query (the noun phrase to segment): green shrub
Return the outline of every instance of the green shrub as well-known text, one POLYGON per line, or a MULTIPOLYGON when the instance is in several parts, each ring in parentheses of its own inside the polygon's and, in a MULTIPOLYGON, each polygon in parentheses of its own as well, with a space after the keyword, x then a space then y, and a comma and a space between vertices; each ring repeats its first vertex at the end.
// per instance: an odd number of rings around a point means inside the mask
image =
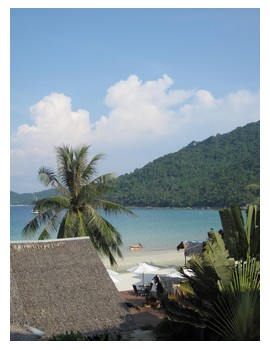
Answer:
POLYGON ((85 339, 85 338, 78 330, 76 333, 72 331, 70 333, 66 332, 66 333, 59 334, 54 336, 49 340, 53 341, 84 341, 85 339))

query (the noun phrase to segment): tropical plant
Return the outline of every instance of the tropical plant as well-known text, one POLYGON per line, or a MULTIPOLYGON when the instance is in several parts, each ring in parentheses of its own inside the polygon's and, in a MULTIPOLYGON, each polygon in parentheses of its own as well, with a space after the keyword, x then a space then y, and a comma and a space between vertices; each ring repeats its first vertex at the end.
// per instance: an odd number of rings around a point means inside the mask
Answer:
POLYGON ((209 327, 222 336, 222 339, 227 340, 259 340, 260 336, 260 282, 259 269, 260 265, 258 260, 249 258, 244 262, 239 262, 235 266, 232 279, 229 285, 225 286, 221 285, 221 292, 217 299, 213 301, 213 306, 211 309, 211 317, 209 321, 209 327))
POLYGON ((181 267, 178 269, 185 277, 185 281, 178 285, 174 295, 165 295, 162 301, 165 305, 166 312, 172 321, 188 324, 196 328, 202 334, 207 328, 207 323, 211 313, 212 302, 220 294, 220 283, 227 286, 230 282, 235 261, 230 257, 220 234, 216 232, 212 232, 211 237, 205 244, 202 256, 194 255, 187 263, 185 268, 181 267), (192 275, 186 273, 186 268, 194 272, 192 275))
POLYGON ((237 261, 230 256, 220 233, 216 232, 209 232, 209 238, 204 246, 204 250, 202 256, 194 255, 187 263, 187 268, 193 271, 192 275, 186 273, 186 269, 180 267, 179 270, 186 278, 185 282, 181 282, 176 289, 174 295, 164 295, 162 302, 169 317, 173 321, 190 325, 194 327, 194 331, 199 333, 202 339, 238 340, 259 340, 259 333, 260 325, 259 321, 260 281, 259 275, 260 269, 259 261, 254 258, 248 257, 245 261, 241 260, 237 261))
POLYGON ((40 167, 38 174, 39 179, 46 187, 50 185, 57 190, 59 195, 48 198, 37 200, 33 209, 38 211, 38 215, 29 222, 23 229, 23 235, 26 237, 32 237, 38 230, 42 228, 39 239, 49 239, 52 233, 57 232, 57 238, 67 238, 85 236, 89 236, 96 250, 109 258, 111 265, 116 265, 115 255, 122 257, 120 247, 122 244, 121 236, 117 229, 102 216, 99 210, 103 210, 103 212, 112 214, 123 213, 131 215, 133 214, 129 209, 105 199, 105 195, 108 193, 114 180, 114 176, 110 173, 105 175, 97 176, 97 162, 103 158, 103 154, 98 154, 88 161, 88 156, 89 146, 82 146, 75 149, 69 146, 56 147, 57 165, 57 173, 47 167, 40 167))
POLYGON ((236 260, 244 259, 245 260, 249 257, 255 257, 259 260, 260 250, 260 208, 256 205, 248 205, 246 213, 246 220, 244 220, 242 212, 240 206, 236 204, 232 204, 229 208, 226 208, 219 210, 220 217, 223 229, 223 238, 230 255, 236 260))

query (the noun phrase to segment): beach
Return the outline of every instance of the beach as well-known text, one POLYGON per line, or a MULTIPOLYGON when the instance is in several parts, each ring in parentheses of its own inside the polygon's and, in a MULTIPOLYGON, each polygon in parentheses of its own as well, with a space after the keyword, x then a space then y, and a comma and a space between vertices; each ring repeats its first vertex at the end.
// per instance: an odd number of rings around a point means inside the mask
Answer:
POLYGON ((159 267, 159 270, 148 273, 144 273, 144 282, 145 284, 150 282, 154 276, 159 275, 166 275, 174 269, 180 266, 183 266, 185 261, 184 254, 184 250, 177 251, 176 249, 168 250, 142 250, 138 251, 131 251, 123 253, 123 259, 117 258, 117 267, 111 267, 108 259, 102 257, 102 262, 106 268, 119 273, 115 276, 118 281, 114 283, 119 292, 120 291, 133 290, 132 284, 141 284, 142 280, 142 273, 127 272, 127 268, 128 269, 140 263, 145 262, 150 265, 154 266, 159 267))

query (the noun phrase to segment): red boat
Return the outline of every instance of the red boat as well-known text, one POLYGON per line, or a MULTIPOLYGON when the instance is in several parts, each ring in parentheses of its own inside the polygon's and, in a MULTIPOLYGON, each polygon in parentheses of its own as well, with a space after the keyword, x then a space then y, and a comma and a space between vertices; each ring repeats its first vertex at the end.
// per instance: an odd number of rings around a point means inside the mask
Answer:
POLYGON ((143 248, 143 246, 139 243, 138 245, 133 245, 128 247, 132 250, 138 250, 143 248))

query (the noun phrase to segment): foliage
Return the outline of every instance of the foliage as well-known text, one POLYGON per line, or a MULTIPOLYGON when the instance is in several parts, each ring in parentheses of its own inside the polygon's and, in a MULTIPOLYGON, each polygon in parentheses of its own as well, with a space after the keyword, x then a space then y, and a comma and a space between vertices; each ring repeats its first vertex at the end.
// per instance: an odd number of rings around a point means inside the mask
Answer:
POLYGON ((223 233, 223 238, 226 246, 230 254, 235 260, 246 259, 249 257, 255 257, 259 260, 260 238, 260 210, 257 205, 249 205, 246 212, 246 221, 244 220, 241 209, 239 205, 233 204, 228 208, 220 209, 219 212, 224 234, 223 233))
POLYGON ((207 326, 207 321, 209 317, 211 308, 211 300, 214 300, 220 292, 219 287, 221 281, 224 285, 228 285, 231 279, 234 260, 230 258, 223 241, 219 233, 213 233, 211 238, 206 243, 202 256, 196 255, 191 258, 187 263, 187 268, 193 271, 194 276, 186 273, 186 269, 180 268, 180 272, 185 276, 187 282, 181 283, 178 287, 174 296, 164 296, 163 301, 165 306, 166 312, 171 319, 177 322, 188 324, 195 327, 205 329, 207 326))
MULTIPOLYGON (((135 169, 133 173, 122 175, 115 181, 115 185, 108 199, 126 206, 177 207, 225 207, 232 203, 239 203, 241 207, 247 203, 259 204, 260 188, 260 122, 248 124, 244 127, 240 127, 227 134, 213 136, 201 142, 192 142, 177 152, 165 155, 147 164, 142 169, 135 169)), ((33 194, 18 194, 11 191, 11 204, 33 204, 33 194)), ((39 199, 49 197, 45 192, 36 193, 39 199)))
POLYGON ((154 330, 154 333, 157 341, 188 341, 209 340, 213 340, 215 339, 210 330, 207 335, 198 329, 194 332, 194 327, 186 323, 182 323, 171 321, 173 320, 165 319, 158 324, 154 330))
POLYGON ((36 199, 48 198, 53 196, 57 195, 57 191, 54 189, 50 189, 48 190, 41 191, 34 193, 27 193, 19 194, 15 192, 11 191, 10 192, 10 204, 13 205, 33 205, 36 199))
POLYGON ((201 142, 193 142, 177 152, 166 155, 157 159, 132 173, 121 176, 117 179, 115 190, 111 195, 112 199, 123 205, 132 206, 174 207, 225 207, 232 203, 239 203, 241 207, 247 203, 254 203, 259 200, 260 167, 260 123, 256 122, 238 128, 227 134, 213 136, 201 142))
POLYGON ((181 273, 185 275, 190 282, 194 292, 197 296, 200 292, 200 295, 204 299, 214 297, 217 293, 219 289, 219 283, 222 282, 222 284, 226 286, 230 283, 232 275, 232 269, 235 263, 234 259, 231 258, 222 238, 220 234, 216 232, 213 232, 210 239, 206 241, 202 257, 198 255, 194 255, 187 263, 187 268, 193 271, 196 277, 192 277, 188 276, 183 268, 181 268, 181 273))
POLYGON ((260 286, 259 269, 260 265, 258 261, 249 258, 244 262, 239 262, 235 267, 232 280, 228 286, 222 286, 222 292, 218 298, 213 301, 213 306, 211 312, 211 318, 209 321, 209 327, 222 336, 223 340, 259 340, 260 334, 260 286))
POLYGON ((87 161, 89 146, 84 146, 74 149, 68 146, 56 147, 57 163, 57 174, 52 169, 45 167, 41 167, 38 174, 40 181, 46 186, 51 186, 57 190, 58 196, 37 200, 34 207, 39 213, 23 228, 23 236, 30 237, 34 234, 43 226, 39 239, 46 239, 50 238, 53 232, 57 232, 57 238, 67 238, 85 236, 89 236, 96 250, 109 258, 111 265, 117 264, 114 255, 122 256, 120 249, 122 242, 120 234, 96 209, 102 209, 105 213, 116 214, 118 213, 133 214, 131 211, 122 206, 105 199, 106 195, 110 189, 114 180, 113 174, 107 174, 96 177, 96 167, 99 160, 104 156, 101 153, 95 156, 89 161, 87 161))
POLYGON ((49 340, 54 341, 85 341, 85 338, 79 331, 75 333, 76 332, 71 331, 71 332, 62 333, 57 335, 52 336, 49 340))
MULTIPOLYGON (((236 260, 228 254, 237 250, 233 247, 227 251, 226 241, 219 232, 209 232, 209 238, 204 246, 203 254, 193 256, 187 263, 187 267, 193 274, 187 274, 185 268, 178 268, 187 280, 179 284, 174 295, 164 295, 162 301, 169 318, 175 322, 193 327, 195 333, 198 332, 203 339, 207 337, 211 339, 228 340, 259 340, 260 334, 260 262, 254 257, 245 255, 245 260, 236 260)), ((254 214, 258 213, 256 206, 250 206, 248 212, 252 218, 247 226, 253 228, 246 231, 251 232, 254 228, 254 235, 249 234, 249 246, 254 246, 252 241, 257 239, 259 232, 259 223, 254 214), (256 225, 252 224, 254 220, 256 225)), ((238 240, 229 240, 231 245, 238 245, 240 239, 238 234, 238 240)), ((241 216, 237 215, 237 222, 241 228, 241 216)), ((246 252, 253 251, 246 247, 246 252)), ((225 230, 223 237, 227 236, 225 230)))

